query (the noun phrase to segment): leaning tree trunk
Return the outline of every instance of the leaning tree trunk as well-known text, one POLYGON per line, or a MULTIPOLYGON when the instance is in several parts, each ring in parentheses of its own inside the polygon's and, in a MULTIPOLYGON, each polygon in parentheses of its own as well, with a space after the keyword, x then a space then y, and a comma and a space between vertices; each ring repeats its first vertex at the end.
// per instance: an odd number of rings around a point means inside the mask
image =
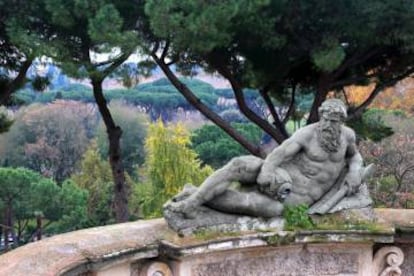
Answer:
POLYGON ((5 225, 3 232, 4 234, 4 247, 6 251, 10 249, 9 237, 12 233, 13 221, 13 214, 11 200, 8 200, 8 201, 5 207, 4 219, 5 219, 4 225, 5 225))
POLYGON ((124 169, 121 156, 120 139, 122 135, 122 131, 120 127, 116 125, 108 108, 106 100, 103 94, 102 85, 103 79, 92 79, 93 91, 96 102, 106 128, 109 142, 109 160, 114 182, 114 198, 113 205, 116 222, 123 222, 128 221, 129 217, 128 202, 128 188, 126 182, 124 169))
POLYGON ((155 53, 153 53, 152 56, 154 60, 164 73, 169 80, 180 93, 184 96, 186 100, 202 114, 220 128, 224 131, 244 148, 253 155, 264 158, 266 156, 260 147, 255 145, 249 141, 239 133, 227 122, 206 106, 186 85, 181 82, 178 78, 171 70, 167 64, 161 59, 157 57, 155 53))
POLYGON ((328 94, 329 90, 329 81, 330 81, 329 77, 324 75, 320 77, 317 89, 315 96, 309 115, 307 122, 307 124, 315 123, 319 120, 319 116, 318 109, 323 102, 326 98, 328 94))
POLYGON ((10 99, 11 95, 15 92, 21 87, 23 86, 26 80, 26 76, 27 72, 31 65, 33 60, 32 58, 28 58, 22 65, 15 78, 8 83, 4 89, 0 93, 0 105, 5 105, 10 99))

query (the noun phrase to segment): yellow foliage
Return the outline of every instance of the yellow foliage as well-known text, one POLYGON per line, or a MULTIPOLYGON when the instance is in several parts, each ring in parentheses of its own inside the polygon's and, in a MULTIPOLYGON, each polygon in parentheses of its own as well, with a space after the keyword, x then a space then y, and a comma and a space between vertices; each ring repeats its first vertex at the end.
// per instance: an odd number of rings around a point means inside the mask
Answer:
MULTIPOLYGON (((414 99, 414 80, 411 78, 407 78, 400 81, 392 87, 385 89, 378 94, 370 106, 372 108, 377 108, 393 110, 399 109, 404 111, 408 113, 413 113, 414 99)), ((354 105, 357 106, 364 102, 375 88, 375 83, 367 86, 350 86, 345 88, 346 94, 349 102, 354 105)))
POLYGON ((160 120, 149 126, 148 135, 145 144, 147 153, 145 166, 148 179, 152 186, 152 199, 153 211, 159 214, 162 204, 167 200, 179 192, 186 183, 191 183, 198 186, 205 178, 213 172, 212 168, 208 166, 202 167, 197 155, 194 151, 189 148, 191 142, 188 130, 181 124, 166 126, 160 120))

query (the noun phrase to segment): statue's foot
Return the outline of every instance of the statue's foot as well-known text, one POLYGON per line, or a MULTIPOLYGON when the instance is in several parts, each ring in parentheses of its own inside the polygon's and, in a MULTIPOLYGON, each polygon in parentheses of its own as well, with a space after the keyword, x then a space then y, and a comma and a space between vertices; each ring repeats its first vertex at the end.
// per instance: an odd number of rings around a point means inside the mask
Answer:
POLYGON ((184 218, 188 219, 192 219, 196 218, 197 214, 197 210, 196 207, 191 204, 190 205, 187 201, 189 200, 184 200, 176 202, 170 201, 163 206, 164 209, 174 212, 182 214, 184 218))
POLYGON ((183 190, 173 197, 172 197, 171 201, 176 202, 182 201, 187 198, 197 190, 197 188, 191 184, 190 183, 186 183, 183 189, 183 190))

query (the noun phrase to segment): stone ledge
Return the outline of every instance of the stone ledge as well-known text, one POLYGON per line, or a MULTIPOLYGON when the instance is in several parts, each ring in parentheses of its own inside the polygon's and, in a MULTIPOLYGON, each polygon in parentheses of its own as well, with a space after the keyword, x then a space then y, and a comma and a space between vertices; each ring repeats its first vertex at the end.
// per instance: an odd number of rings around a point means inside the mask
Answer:
POLYGON ((115 260, 132 261, 141 258, 146 258, 158 256, 158 240, 166 235, 168 229, 163 219, 155 219, 155 220, 131 222, 100 227, 85 229, 54 236, 40 241, 31 243, 13 250, 0 256, 0 275, 26 276, 29 275, 61 275, 67 272, 74 271, 68 275, 79 273, 86 269, 94 268, 108 265, 109 262, 113 263, 115 260))
POLYGON ((185 239, 173 241, 162 240, 160 243, 160 255, 166 256, 170 258, 181 258, 201 254, 217 253, 223 251, 269 246, 295 245, 304 244, 315 244, 350 243, 354 244, 358 243, 375 244, 373 243, 389 244, 394 243, 394 237, 395 231, 389 230, 382 232, 375 232, 360 230, 311 230, 307 231, 287 232, 286 231, 274 232, 263 232, 251 234, 245 234, 241 233, 237 236, 205 240, 193 240, 189 242, 185 239))
POLYGON ((223 237, 213 237, 208 240, 201 240, 196 238, 188 239, 180 238, 168 228, 164 220, 160 219, 132 222, 80 230, 55 236, 20 247, 0 256, 0 275, 24 276, 29 275, 73 275, 88 271, 98 271, 122 263, 132 263, 142 259, 155 258, 161 254, 166 253, 165 248, 173 249, 170 254, 178 257, 182 254, 191 254, 201 250, 220 252, 226 252, 234 248, 246 249, 250 248, 271 247, 289 244, 310 243, 354 243, 379 243, 390 242, 390 236, 394 235, 396 242, 401 242, 408 245, 414 243, 413 227, 414 223, 414 210, 375 209, 375 212, 382 221, 396 227, 397 231, 395 234, 364 232, 327 230, 327 232, 315 231, 310 232, 298 231, 295 236, 290 235, 280 236, 273 232, 265 232, 235 233, 231 236, 223 237), (349 236, 354 239, 354 235, 359 235, 360 240, 349 241, 349 236), (315 236, 319 237, 315 240, 308 240, 315 236))
POLYGON ((295 243, 328 243, 330 242, 335 243, 341 242, 342 243, 382 243, 384 244, 389 243, 394 243, 394 238, 395 232, 394 229, 382 232, 374 232, 362 230, 324 230, 302 231, 298 231, 295 235, 295 243))

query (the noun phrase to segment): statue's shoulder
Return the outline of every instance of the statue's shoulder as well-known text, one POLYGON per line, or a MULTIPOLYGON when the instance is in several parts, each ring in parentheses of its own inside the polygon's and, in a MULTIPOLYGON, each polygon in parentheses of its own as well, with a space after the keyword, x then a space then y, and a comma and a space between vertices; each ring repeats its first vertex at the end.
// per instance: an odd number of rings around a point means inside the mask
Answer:
POLYGON ((345 126, 342 126, 343 132, 346 138, 351 141, 355 141, 356 140, 356 136, 355 131, 351 128, 347 126, 343 125, 345 126))
POLYGON ((305 142, 309 142, 309 138, 310 140, 316 132, 317 130, 317 124, 314 123, 303 127, 299 129, 293 134, 291 138, 296 141, 298 142, 302 141, 305 142))

